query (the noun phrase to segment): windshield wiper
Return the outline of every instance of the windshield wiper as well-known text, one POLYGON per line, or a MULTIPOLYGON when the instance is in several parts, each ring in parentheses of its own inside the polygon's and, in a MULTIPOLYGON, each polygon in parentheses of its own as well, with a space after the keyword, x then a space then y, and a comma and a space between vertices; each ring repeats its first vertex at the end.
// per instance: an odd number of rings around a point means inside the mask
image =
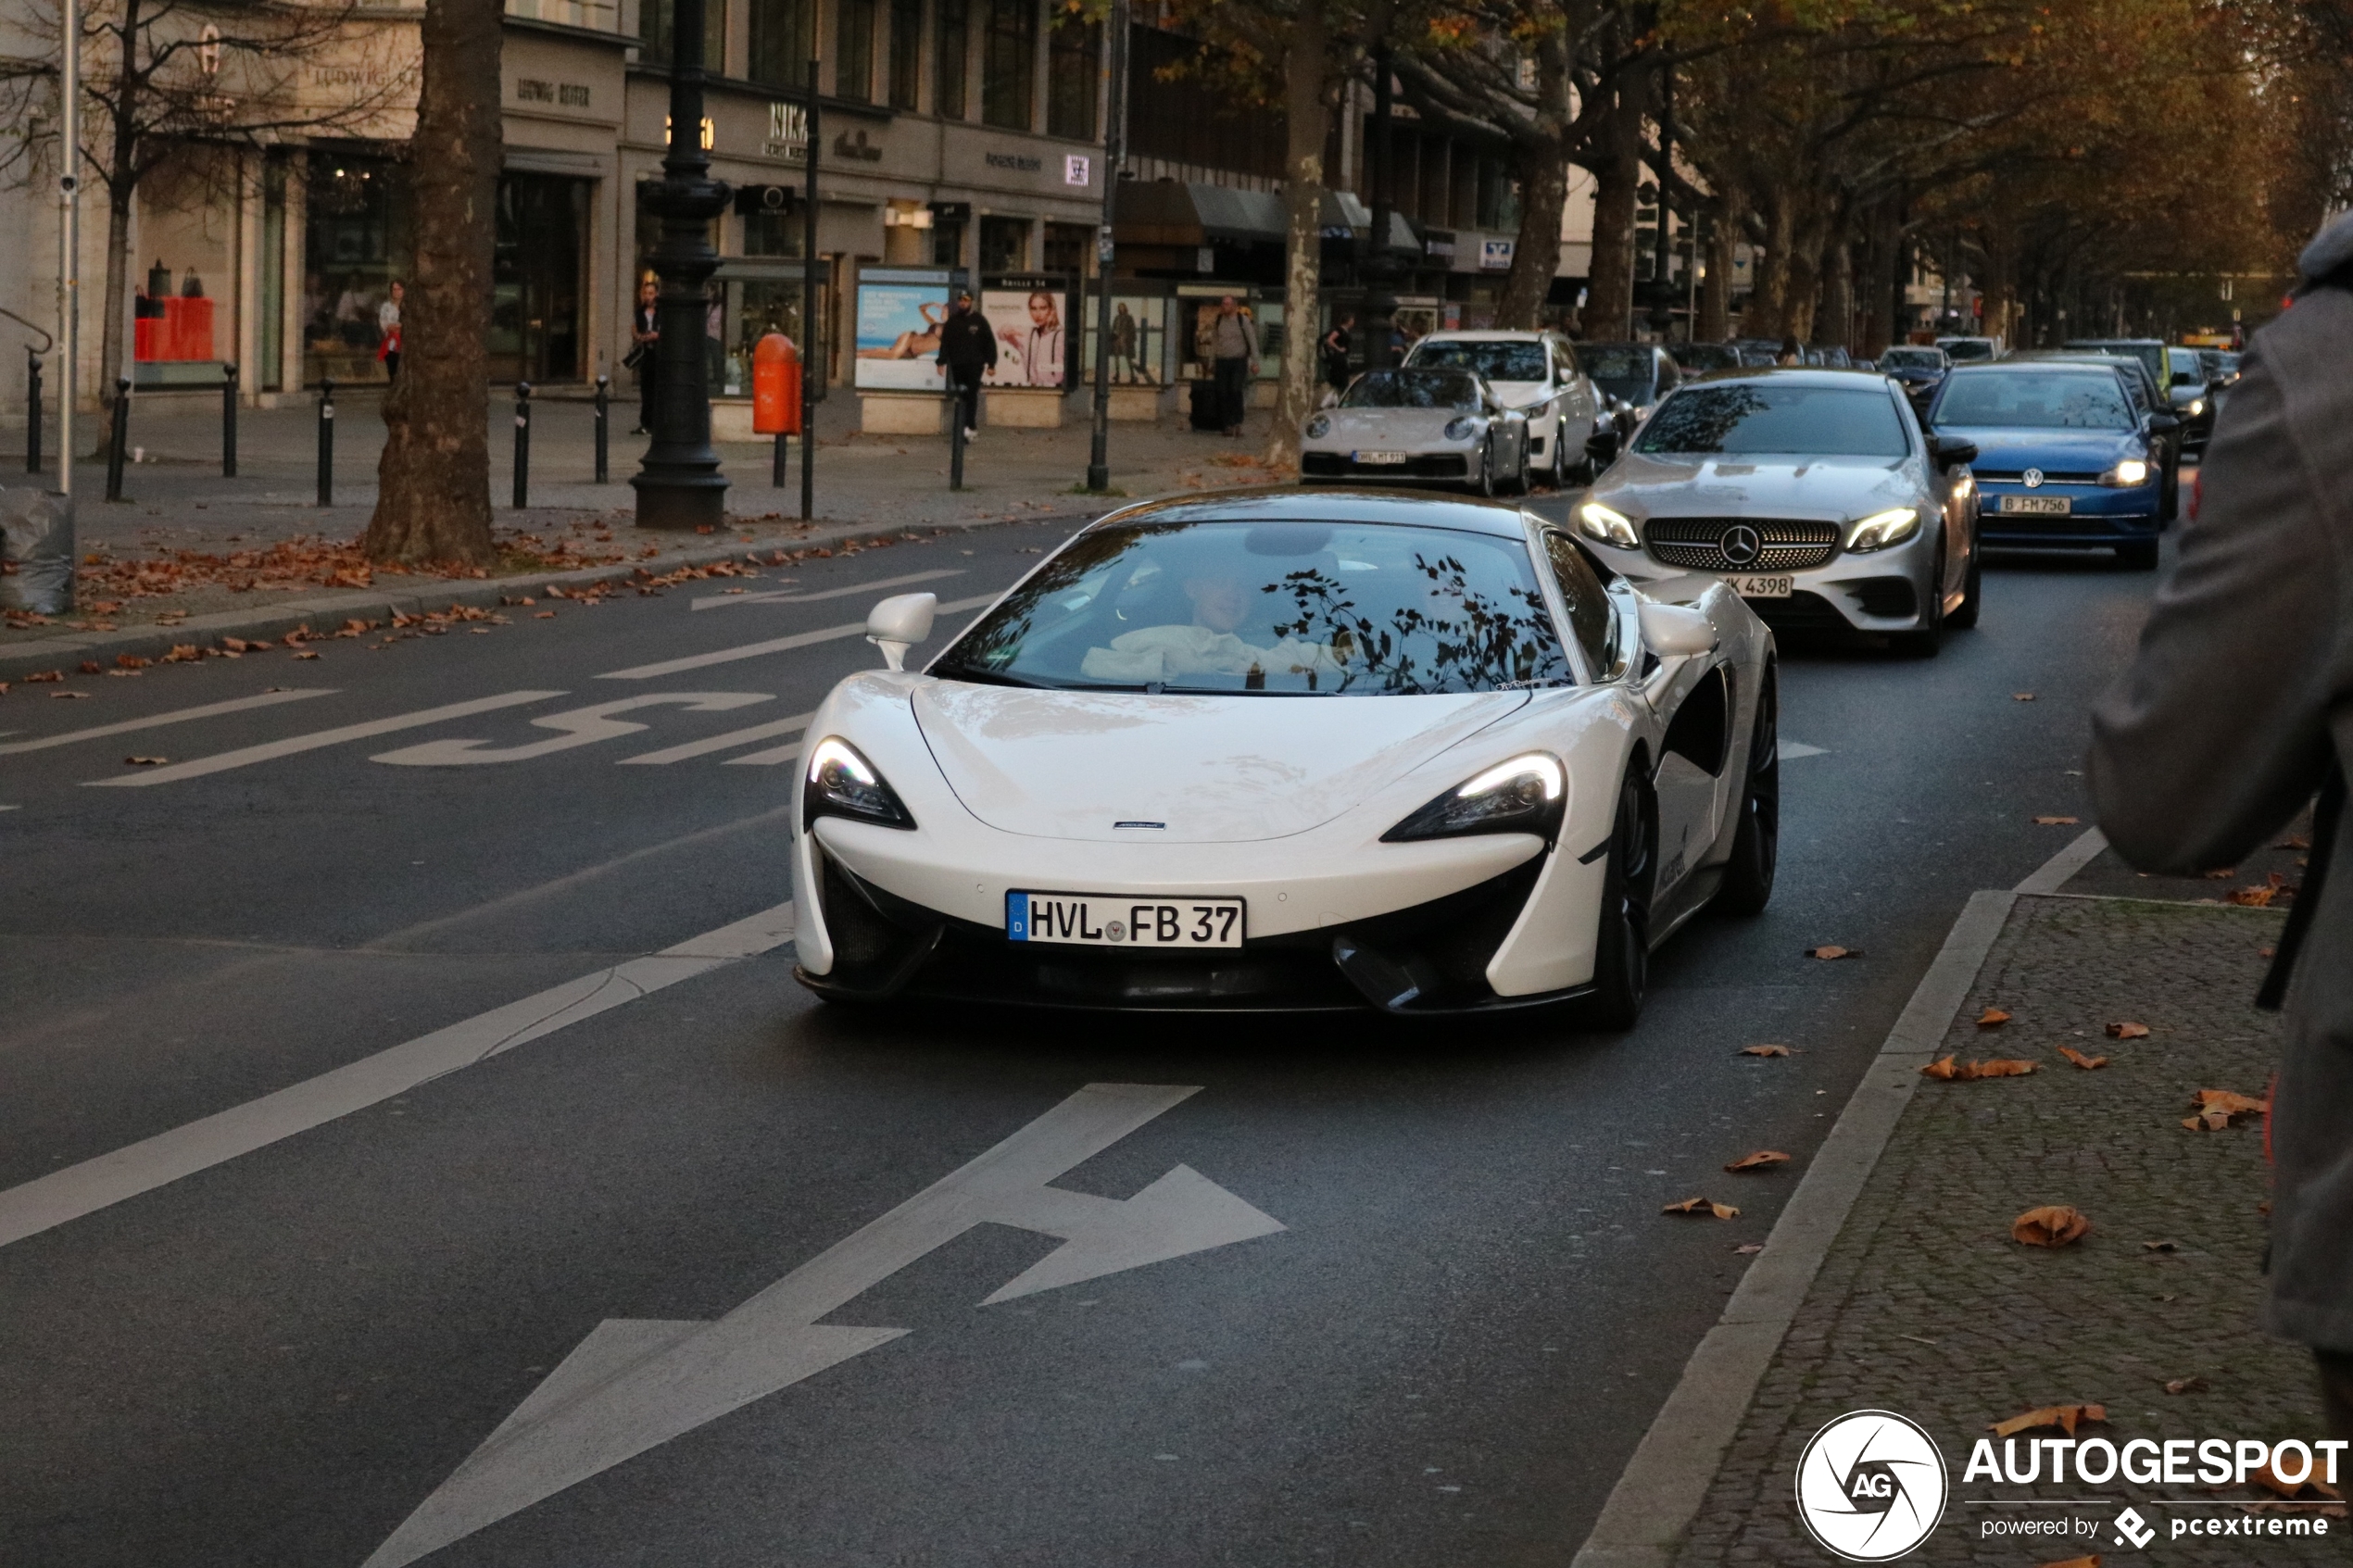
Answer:
POLYGON ((1332 697, 1343 695, 1336 690, 1328 691, 1291 689, 1204 687, 1161 683, 1156 683, 1146 689, 1157 695, 1204 695, 1285 697, 1332 697))
POLYGON ((929 673, 943 679, 1035 690, 1140 692, 1147 688, 1136 684, 1120 684, 1049 681, 972 666, 957 665, 934 668, 929 673))

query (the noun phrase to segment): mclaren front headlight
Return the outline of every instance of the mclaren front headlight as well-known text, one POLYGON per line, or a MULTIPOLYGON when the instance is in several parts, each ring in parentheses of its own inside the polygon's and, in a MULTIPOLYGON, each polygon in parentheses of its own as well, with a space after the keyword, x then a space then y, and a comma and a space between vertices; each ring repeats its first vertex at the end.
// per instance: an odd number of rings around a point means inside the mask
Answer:
POLYGON ((1575 515, 1579 531, 1597 541, 1628 549, 1638 548, 1640 542, 1631 521, 1617 510, 1597 501, 1588 500, 1578 508, 1575 515))
POLYGON ((2149 464, 2144 458, 2130 458, 2121 459, 2100 475, 2098 483, 2106 487, 2118 488, 2133 487, 2146 483, 2151 472, 2149 464))
POLYGON ((1330 433, 1331 422, 1327 416, 1320 413, 1312 417, 1305 424, 1302 433, 1310 440, 1322 440, 1330 433))
POLYGON ((857 749, 839 737, 826 737, 808 751, 805 764, 802 822, 804 829, 821 816, 837 816, 902 830, 912 830, 917 823, 887 783, 857 749))
POLYGON ((1567 775, 1563 764, 1550 753, 1529 752, 1495 765, 1426 804, 1383 834, 1383 842, 1403 842, 1491 833, 1526 833, 1553 840, 1565 812, 1567 775))
POLYGON ((1849 553, 1866 553, 1892 546, 1912 537, 1919 531, 1920 520, 1918 508, 1906 507, 1889 509, 1868 517, 1852 525, 1846 545, 1849 553))

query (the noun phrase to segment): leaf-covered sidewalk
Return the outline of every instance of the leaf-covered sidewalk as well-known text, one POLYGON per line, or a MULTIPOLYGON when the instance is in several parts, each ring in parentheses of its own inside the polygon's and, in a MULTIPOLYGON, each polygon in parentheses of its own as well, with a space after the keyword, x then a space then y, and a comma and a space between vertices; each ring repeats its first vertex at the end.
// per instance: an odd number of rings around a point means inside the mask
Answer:
POLYGON ((1943 1524, 1908 1562, 2041 1564, 2097 1552, 2109 1563, 2343 1563, 2353 1525, 2334 1504, 2326 1538, 2171 1537, 2174 1519, 2250 1518, 2291 1506, 2262 1486, 2138 1486, 1964 1481, 1971 1447, 1997 1423, 2072 1405, 2079 1439, 2325 1437, 2309 1353, 2259 1330, 2268 1190, 2260 1117, 2244 1107, 2265 1097, 2277 1049, 2277 1022, 2250 1005, 2282 922, 2278 910, 2108 898, 2020 897, 1940 1049, 1940 1071, 1923 1079, 1766 1375, 1676 1560, 1680 1568, 1831 1562, 1795 1517, 1793 1484, 1803 1446, 1824 1423, 1856 1409, 1891 1409, 1924 1424, 1944 1453, 1953 1489, 1943 1524), (2062 1514, 2100 1520, 2097 1538, 2022 1540, 1982 1534, 1986 1519, 2062 1514), (2116 1545, 2108 1524, 2129 1502, 2160 1532, 2145 1552, 2116 1545), (2105 1507, 1970 1507, 1984 1499, 2106 1499, 2105 1507), (2033 1070, 1968 1073, 1970 1061, 2032 1062, 2033 1070))

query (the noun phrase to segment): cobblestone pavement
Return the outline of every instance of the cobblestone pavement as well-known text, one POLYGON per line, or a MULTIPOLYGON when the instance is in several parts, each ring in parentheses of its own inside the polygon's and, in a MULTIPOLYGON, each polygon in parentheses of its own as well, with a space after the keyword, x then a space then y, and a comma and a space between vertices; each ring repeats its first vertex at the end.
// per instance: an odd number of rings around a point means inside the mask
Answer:
POLYGON ((2276 1022, 2249 1005, 2283 918, 2274 910, 2082 897, 2020 897, 1944 1044, 1963 1057, 2032 1060, 2032 1076, 1921 1084, 1760 1386, 1677 1561, 1679 1566, 1831 1562, 1797 1520, 1792 1491, 1801 1450, 1824 1423, 1857 1408, 1891 1409, 1924 1424, 1944 1453, 1953 1487, 1943 1524, 1908 1562, 2045 1563, 2097 1551, 2109 1563, 2345 1562, 2352 1523, 2333 1517, 2327 1538, 2169 1538, 2175 1518, 2247 1517, 2241 1505, 2270 1495, 2249 1487, 1963 1484, 1965 1460, 1989 1424, 2045 1405, 2104 1403, 2109 1423, 2078 1429, 2120 1445, 2132 1438, 2325 1436, 2308 1353, 2259 1329, 2267 1188, 2259 1123, 2194 1134, 2180 1125, 2199 1088, 2264 1095, 2275 1055, 2276 1022), (2043 1251, 2010 1239, 2012 1219, 2046 1203, 2074 1206, 2092 1220, 2093 1231, 2074 1247, 2043 1251), (2093 1522, 2098 1536, 2028 1540, 1983 1536, 1983 1522, 2063 1514, 2093 1522), (2129 1500, 2160 1533, 2145 1552, 2116 1545, 2111 1522, 2129 1500), (2103 1499, 2077 1509, 1970 1506, 1987 1499, 2103 1499), (2145 1039, 2108 1039, 2106 1025, 2129 1021, 2148 1026, 2145 1039), (2109 1060, 2095 1072, 2070 1066, 2058 1047, 2109 1060), (1996 1030, 1974 1024, 1988 1007, 2013 1015, 1996 1030), (2167 1383, 2204 1380, 2178 1396, 2167 1383))

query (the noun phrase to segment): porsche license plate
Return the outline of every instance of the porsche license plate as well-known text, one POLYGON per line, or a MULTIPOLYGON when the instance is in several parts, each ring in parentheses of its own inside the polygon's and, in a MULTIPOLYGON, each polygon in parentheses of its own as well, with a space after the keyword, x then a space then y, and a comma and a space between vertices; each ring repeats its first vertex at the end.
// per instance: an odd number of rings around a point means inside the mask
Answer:
POLYGON ((1164 897, 1013 891, 1007 897, 1007 935, 1012 941, 1154 947, 1240 948, 1245 934, 1245 900, 1227 897, 1164 897))
POLYGON ((1409 454, 1400 451, 1374 450, 1360 450, 1353 453, 1353 460, 1360 465, 1403 465, 1408 461, 1409 454))
POLYGON ((1746 598, 1783 598, 1791 596, 1793 592, 1793 577, 1784 575, 1738 575, 1727 580, 1740 596, 1746 598))
POLYGON ((2071 497, 2007 495, 2000 497, 2000 511, 2011 514, 2068 515, 2071 512, 2071 497))

